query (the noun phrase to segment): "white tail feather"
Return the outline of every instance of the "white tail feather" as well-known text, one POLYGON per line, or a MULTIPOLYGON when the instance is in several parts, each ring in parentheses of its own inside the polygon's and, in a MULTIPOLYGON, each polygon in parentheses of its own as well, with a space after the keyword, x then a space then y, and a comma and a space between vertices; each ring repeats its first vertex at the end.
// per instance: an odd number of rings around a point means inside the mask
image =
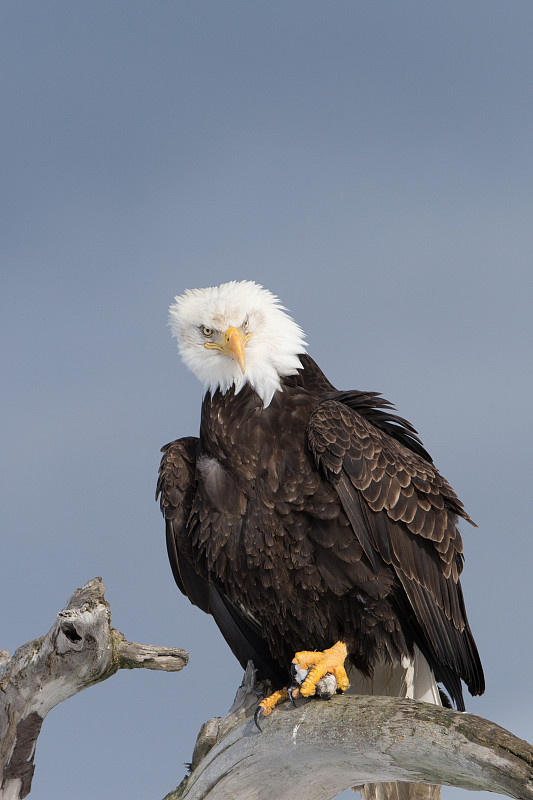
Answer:
POLYGON ((441 705, 440 694, 433 674, 425 658, 415 645, 413 658, 404 657, 401 663, 378 663, 371 678, 365 676, 353 667, 349 673, 350 686, 349 693, 398 697, 403 697, 431 703, 437 705, 441 705))

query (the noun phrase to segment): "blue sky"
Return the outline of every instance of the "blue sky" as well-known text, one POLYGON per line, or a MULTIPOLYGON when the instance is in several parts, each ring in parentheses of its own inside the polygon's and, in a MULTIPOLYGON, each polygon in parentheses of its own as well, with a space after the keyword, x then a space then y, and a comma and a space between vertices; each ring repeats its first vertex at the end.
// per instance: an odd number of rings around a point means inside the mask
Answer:
POLYGON ((95 797, 161 798, 181 780, 201 723, 229 708, 242 673, 210 620, 178 594, 167 563, 162 519, 153 500, 160 445, 198 430, 201 388, 181 364, 167 327, 167 305, 186 288, 245 278, 256 280, 278 294, 307 333, 310 351, 338 387, 379 390, 418 428, 425 444, 480 528, 464 530, 466 561, 463 583, 470 617, 487 674, 487 694, 467 701, 468 711, 489 717, 532 742, 531 643, 526 619, 533 604, 531 522, 531 369, 533 261, 533 8, 529 2, 295 2, 7 2, 0 9, 1 136, 2 140, 0 351, 2 382, 2 559, 0 647, 11 650, 46 631, 74 589, 96 575, 103 576, 116 627, 133 640, 189 649, 191 665, 178 675, 126 671, 53 709, 39 738, 32 796, 39 800, 95 797))

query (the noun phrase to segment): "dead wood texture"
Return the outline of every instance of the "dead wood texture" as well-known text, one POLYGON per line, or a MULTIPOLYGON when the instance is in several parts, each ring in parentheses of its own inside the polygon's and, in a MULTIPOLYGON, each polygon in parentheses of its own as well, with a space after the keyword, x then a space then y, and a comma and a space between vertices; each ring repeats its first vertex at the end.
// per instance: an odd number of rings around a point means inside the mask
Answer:
POLYGON ((188 654, 183 649, 159 647, 128 642, 122 634, 111 627, 111 616, 109 606, 105 599, 105 588, 100 578, 95 578, 74 593, 47 634, 18 648, 11 658, 5 651, 0 651, 0 800, 18 800, 29 795, 34 771, 34 756, 36 743, 45 715, 58 703, 111 676, 120 669, 141 667, 171 671, 181 670, 188 662, 188 654))
POLYGON ((497 725, 479 717, 405 699, 350 695, 338 696, 329 702, 310 700, 296 708, 287 703, 262 722, 262 734, 255 727, 252 715, 262 688, 254 686, 250 666, 233 708, 225 718, 212 720, 204 725, 198 739, 190 776, 164 800, 290 800, 301 797, 311 800, 329 800, 345 789, 367 783, 399 781, 449 785, 467 789, 491 791, 522 800, 533 799, 533 747, 497 725))
MULTIPOLYGON (((345 695, 328 702, 307 701, 295 708, 286 703, 264 721, 262 734, 254 726, 253 713, 266 687, 255 682, 251 663, 228 716, 211 720, 202 727, 193 758, 191 774, 165 800, 287 800, 304 796, 309 800, 329 800, 348 787, 384 781, 410 781, 492 791, 520 800, 533 800, 533 747, 496 725, 478 717, 404 699, 345 695)), ((0 650, 0 800, 19 800, 29 794, 33 775, 35 746, 45 715, 59 702, 125 668, 142 667, 176 672, 185 666, 189 657, 184 650, 131 643, 113 628, 102 582, 98 577, 76 591, 47 634, 19 648, 12 656, 0 650)))

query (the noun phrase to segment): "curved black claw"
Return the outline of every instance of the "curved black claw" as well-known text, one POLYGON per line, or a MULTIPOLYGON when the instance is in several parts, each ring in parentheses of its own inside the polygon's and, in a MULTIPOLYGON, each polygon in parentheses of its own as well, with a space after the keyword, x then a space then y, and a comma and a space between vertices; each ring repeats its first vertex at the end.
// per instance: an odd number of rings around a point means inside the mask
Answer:
POLYGON ((254 720, 255 724, 260 732, 262 732, 262 729, 259 723, 259 720, 264 716, 263 713, 263 709, 261 705, 259 705, 256 709, 254 715, 254 720))
POLYGON ((295 692, 295 687, 291 686, 287 687, 287 693, 291 703, 296 708, 296 704, 293 695, 294 690, 295 692))

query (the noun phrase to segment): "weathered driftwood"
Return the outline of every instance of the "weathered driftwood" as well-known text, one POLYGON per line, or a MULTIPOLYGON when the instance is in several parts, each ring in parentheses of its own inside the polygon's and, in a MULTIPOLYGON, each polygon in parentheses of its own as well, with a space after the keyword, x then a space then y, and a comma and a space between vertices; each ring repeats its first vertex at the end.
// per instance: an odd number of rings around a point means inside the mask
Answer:
POLYGON ((404 699, 348 695, 336 697, 329 702, 309 700, 296 708, 287 703, 262 722, 262 734, 254 725, 253 712, 262 688, 253 684, 253 674, 249 667, 233 707, 225 718, 211 720, 202 727, 194 754, 191 775, 164 800, 290 800, 298 796, 310 800, 328 800, 347 788, 373 782, 402 781, 451 785, 465 789, 486 790, 525 800, 533 798, 533 747, 496 725, 479 717, 404 699))
POLYGON ((5 651, 0 651, 0 800, 18 800, 29 795, 34 769, 34 755, 36 742, 44 717, 55 705, 88 687, 108 678, 120 669, 141 667, 171 671, 181 670, 188 662, 188 654, 182 649, 151 646, 128 642, 122 634, 111 627, 111 616, 109 606, 105 599, 105 588, 100 578, 95 578, 75 592, 64 609, 58 613, 56 621, 47 634, 18 648, 11 658, 5 651))
MULTIPOLYGON (((287 703, 262 722, 263 734, 254 726, 253 713, 266 687, 255 683, 252 664, 226 718, 211 720, 202 727, 193 758, 192 773, 166 800, 284 800, 305 796, 307 800, 328 800, 350 786, 383 781, 408 781, 452 785, 468 789, 487 790, 523 800, 533 800, 533 747, 485 719, 407 700, 357 696, 336 696, 330 703, 308 700, 295 709, 287 703)), ((124 635, 113 629, 103 583, 97 578, 76 591, 48 634, 19 648, 12 657, 0 650, 0 800, 18 800, 29 793, 34 770, 33 757, 43 719, 53 706, 78 692, 113 675, 118 669, 142 667, 178 671, 186 665, 188 657, 184 650, 141 645, 125 641, 124 635)))

